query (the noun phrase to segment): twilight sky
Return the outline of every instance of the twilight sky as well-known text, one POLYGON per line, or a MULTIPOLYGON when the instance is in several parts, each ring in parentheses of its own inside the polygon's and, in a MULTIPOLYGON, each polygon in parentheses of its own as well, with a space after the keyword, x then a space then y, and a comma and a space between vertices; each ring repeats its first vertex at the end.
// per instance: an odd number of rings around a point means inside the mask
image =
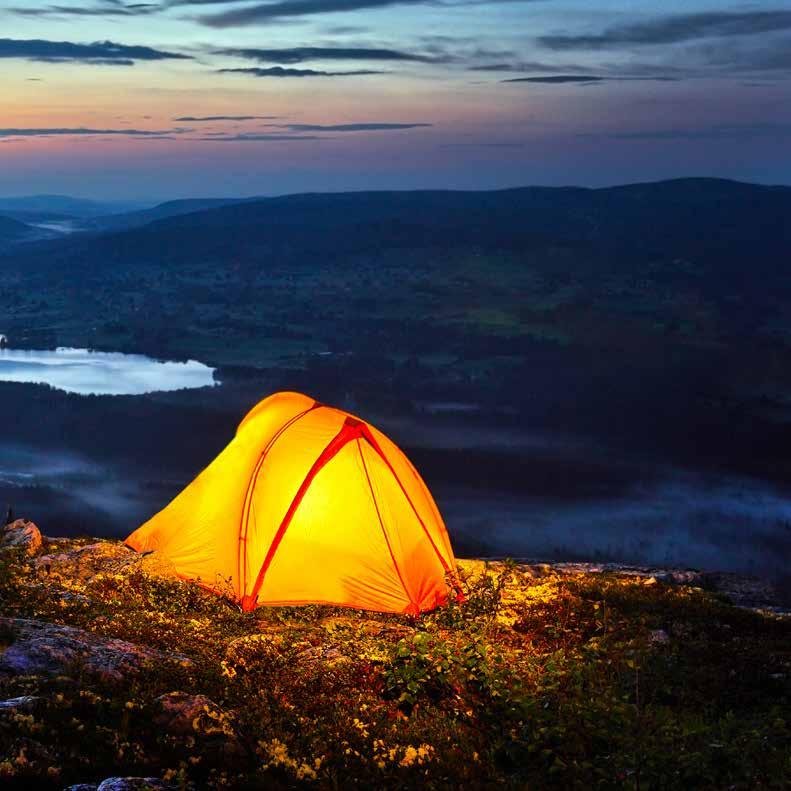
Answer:
POLYGON ((482 188, 537 184, 601 185, 691 175, 723 176, 767 183, 791 183, 791 4, 786 0, 738 2, 727 0, 391 0, 0 0, 3 101, 0 113, 0 196, 57 191, 87 197, 157 199, 196 196, 260 195, 309 190, 436 187, 482 188))

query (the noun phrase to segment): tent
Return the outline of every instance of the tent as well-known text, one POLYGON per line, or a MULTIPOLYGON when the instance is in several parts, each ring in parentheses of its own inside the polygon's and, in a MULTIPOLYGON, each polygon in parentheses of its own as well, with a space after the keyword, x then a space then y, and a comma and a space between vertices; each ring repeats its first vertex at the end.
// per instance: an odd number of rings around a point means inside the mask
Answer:
POLYGON ((245 612, 262 605, 330 604, 384 612, 417 614, 447 602, 450 587, 457 587, 454 556, 445 526, 429 490, 406 456, 392 441, 367 422, 298 393, 277 393, 263 400, 246 415, 231 442, 211 464, 166 507, 126 539, 126 545, 139 552, 155 551, 170 559, 180 577, 191 580, 240 604, 245 612))

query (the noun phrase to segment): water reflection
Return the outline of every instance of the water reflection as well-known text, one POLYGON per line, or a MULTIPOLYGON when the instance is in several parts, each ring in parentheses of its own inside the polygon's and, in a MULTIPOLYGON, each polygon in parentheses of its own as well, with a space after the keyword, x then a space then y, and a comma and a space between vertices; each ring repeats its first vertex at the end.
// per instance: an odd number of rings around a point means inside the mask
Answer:
POLYGON ((62 391, 84 395, 132 395, 197 388, 215 385, 214 369, 194 360, 183 362, 161 362, 142 355, 130 355, 118 353, 93 352, 86 349, 59 348, 54 351, 28 351, 12 349, 0 349, 0 381, 37 384, 45 384, 62 391))

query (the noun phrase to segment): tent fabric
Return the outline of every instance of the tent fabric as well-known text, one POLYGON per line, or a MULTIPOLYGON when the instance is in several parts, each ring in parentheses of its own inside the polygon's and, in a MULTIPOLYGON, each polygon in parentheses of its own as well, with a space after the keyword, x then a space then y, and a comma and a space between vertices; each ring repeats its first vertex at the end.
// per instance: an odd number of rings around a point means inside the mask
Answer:
POLYGON ((239 603, 246 612, 262 605, 330 604, 384 612, 417 614, 445 603, 456 582, 454 555, 444 523, 429 490, 406 456, 389 438, 359 418, 296 393, 277 393, 260 402, 243 419, 233 440, 209 466, 164 509, 127 538, 126 545, 139 552, 157 551, 168 557, 179 574, 239 603))

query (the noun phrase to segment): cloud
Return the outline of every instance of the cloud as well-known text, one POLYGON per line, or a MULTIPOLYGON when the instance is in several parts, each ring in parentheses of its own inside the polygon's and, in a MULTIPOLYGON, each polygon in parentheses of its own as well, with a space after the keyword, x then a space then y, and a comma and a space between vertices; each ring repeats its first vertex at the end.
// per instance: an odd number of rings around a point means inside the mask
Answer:
POLYGON ((426 5, 455 6, 486 5, 505 3, 514 4, 539 2, 543 0, 265 0, 240 8, 236 7, 241 0, 168 0, 167 6, 216 6, 233 5, 231 9, 198 17, 196 21, 209 27, 222 28, 250 25, 275 21, 279 22, 297 20, 301 17, 362 10, 372 10, 400 6, 426 5))
POLYGON ((485 63, 468 67, 468 71, 503 72, 534 72, 552 74, 580 74, 588 70, 586 66, 575 64, 558 65, 540 61, 504 61, 485 63))
POLYGON ((431 56, 384 48, 350 47, 295 47, 280 49, 226 49, 218 50, 216 54, 229 55, 267 63, 288 64, 297 64, 309 60, 343 60, 424 62, 428 63, 437 62, 439 58, 431 56))
POLYGON ((399 123, 369 122, 367 123, 358 123, 331 125, 309 124, 300 124, 272 125, 282 129, 287 129, 294 132, 349 132, 372 131, 382 131, 399 130, 430 127, 434 125, 427 123, 399 123))
POLYGON ((700 62, 707 66, 729 71, 739 70, 743 72, 783 72, 791 70, 791 36, 787 34, 771 38, 764 36, 757 40, 749 39, 724 39, 706 42, 698 46, 691 54, 700 62))
POLYGON ((237 135, 231 135, 223 136, 219 135, 207 136, 200 138, 186 138, 192 140, 196 140, 202 142, 276 142, 299 141, 316 141, 333 139, 324 136, 308 135, 247 134, 242 133, 237 135))
MULTIPOLYGON (((84 64, 91 65, 114 66, 134 66, 136 61, 129 59, 90 59, 92 60, 78 61, 84 64)), ((37 58, 37 62, 53 64, 66 63, 73 63, 74 59, 63 57, 48 57, 44 58, 37 58)))
POLYGON ((371 32, 370 28, 358 25, 335 25, 326 27, 323 32, 329 35, 359 35, 371 32))
POLYGON ((99 135, 139 137, 162 137, 167 135, 186 134, 193 130, 187 129, 153 130, 125 129, 96 129, 80 127, 72 128, 54 127, 56 128, 0 128, 0 138, 21 137, 77 136, 95 136, 99 135))
POLYGON ((571 84, 584 85, 616 81, 648 81, 671 82, 679 81, 679 77, 669 76, 620 76, 598 75, 572 75, 562 74, 560 75, 547 75, 513 78, 501 80, 502 83, 561 84, 571 84))
POLYGON ((140 3, 128 4, 115 0, 101 0, 99 5, 90 7, 71 5, 53 5, 43 8, 29 8, 17 7, 8 9, 10 13, 18 15, 38 18, 49 16, 71 16, 124 17, 155 13, 163 10, 161 5, 150 3, 140 3))
POLYGON ((378 122, 357 123, 327 125, 321 124, 269 124, 263 125, 279 131, 271 133, 250 133, 228 134, 220 132, 210 133, 201 138, 190 138, 194 140, 226 142, 278 142, 296 140, 330 140, 335 139, 325 133, 366 132, 400 130, 431 127, 430 123, 400 123, 378 122), (295 133, 285 134, 281 132, 295 133))
POLYGON ((791 11, 747 11, 743 12, 710 12, 659 17, 648 21, 614 26, 599 34, 587 35, 553 35, 538 37, 539 44, 554 50, 587 49, 602 49, 623 46, 637 46, 679 43, 702 38, 743 36, 774 32, 791 28, 791 11))
POLYGON ((218 73, 231 73, 244 74, 261 78, 271 77, 278 78, 336 77, 359 76, 385 74, 385 72, 370 70, 359 70, 338 72, 309 69, 299 69, 276 67, 269 68, 227 68, 218 70, 218 73))
POLYGON ((271 120, 276 120, 282 116, 267 116, 245 115, 232 116, 232 115, 225 116, 221 115, 216 116, 185 116, 174 118, 173 122, 187 122, 191 123, 206 122, 229 121, 234 121, 271 120))
POLYGON ((190 56, 143 46, 133 46, 120 44, 110 41, 101 41, 88 44, 39 40, 0 39, 0 58, 13 58, 41 62, 59 63, 64 62, 77 62, 98 65, 133 65, 137 61, 158 61, 170 59, 191 59, 190 56))
MULTIPOLYGON (((251 6, 233 9, 199 17, 198 21, 204 25, 216 28, 224 28, 312 15, 369 9, 384 8, 399 5, 415 5, 424 4, 428 0, 274 0, 274 2, 261 3, 251 6)), ((215 5, 223 3, 223 0, 185 0, 179 0, 174 4, 185 5, 215 5)))
POLYGON ((547 75, 545 76, 521 77, 502 80, 503 83, 528 83, 551 84, 583 84, 601 82, 611 79, 606 77, 589 75, 547 75))

